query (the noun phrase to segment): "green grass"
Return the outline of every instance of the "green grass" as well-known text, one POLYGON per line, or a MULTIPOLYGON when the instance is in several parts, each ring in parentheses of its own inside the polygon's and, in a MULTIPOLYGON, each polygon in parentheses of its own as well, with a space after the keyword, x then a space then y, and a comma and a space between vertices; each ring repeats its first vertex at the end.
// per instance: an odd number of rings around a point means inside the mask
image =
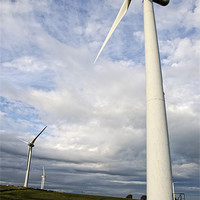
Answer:
POLYGON ((20 187, 0 185, 0 200, 124 200, 124 198, 109 197, 99 196, 88 195, 76 194, 65 193, 49 191, 45 190, 36 189, 20 187))

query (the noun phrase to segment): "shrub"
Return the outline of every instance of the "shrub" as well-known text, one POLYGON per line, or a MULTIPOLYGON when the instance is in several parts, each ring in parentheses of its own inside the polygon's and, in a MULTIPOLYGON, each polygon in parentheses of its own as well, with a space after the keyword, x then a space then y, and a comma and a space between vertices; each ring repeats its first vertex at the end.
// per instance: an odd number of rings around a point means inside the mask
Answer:
POLYGON ((142 195, 140 199, 141 200, 147 200, 147 196, 146 195, 142 195))
POLYGON ((131 199, 132 199, 132 195, 130 194, 125 197, 131 199))

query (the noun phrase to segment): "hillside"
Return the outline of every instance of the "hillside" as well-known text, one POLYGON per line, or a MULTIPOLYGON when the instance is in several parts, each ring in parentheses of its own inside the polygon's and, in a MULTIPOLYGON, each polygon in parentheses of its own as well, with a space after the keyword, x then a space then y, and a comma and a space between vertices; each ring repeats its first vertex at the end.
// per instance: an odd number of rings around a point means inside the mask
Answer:
POLYGON ((8 185, 10 186, 1 185, 0 188, 0 200, 124 200, 125 198, 108 197, 100 196, 87 195, 77 194, 64 193, 51 191, 36 189, 20 187, 12 186, 8 185))

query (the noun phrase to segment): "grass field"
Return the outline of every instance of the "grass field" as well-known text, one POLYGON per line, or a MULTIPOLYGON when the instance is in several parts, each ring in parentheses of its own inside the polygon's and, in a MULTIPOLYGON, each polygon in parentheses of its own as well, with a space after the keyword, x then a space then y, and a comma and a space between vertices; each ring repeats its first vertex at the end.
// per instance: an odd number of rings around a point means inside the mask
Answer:
POLYGON ((0 200, 125 200, 125 198, 108 197, 100 196, 87 195, 77 194, 73 194, 57 192, 50 191, 44 190, 27 188, 21 187, 9 186, 1 185, 0 188, 0 200))

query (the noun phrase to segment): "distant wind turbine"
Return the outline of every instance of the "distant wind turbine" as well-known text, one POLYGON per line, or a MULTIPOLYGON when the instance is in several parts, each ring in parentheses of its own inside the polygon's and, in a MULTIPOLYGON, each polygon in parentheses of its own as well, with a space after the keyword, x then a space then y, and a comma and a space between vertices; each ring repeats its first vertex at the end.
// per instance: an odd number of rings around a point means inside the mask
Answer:
POLYGON ((45 175, 45 170, 43 165, 43 173, 41 183, 41 189, 44 189, 44 185, 46 176, 45 175))
MULTIPOLYGON (((170 153, 168 132, 166 112, 162 76, 158 44, 154 13, 153 2, 157 3, 165 7, 169 2, 169 0, 143 0, 144 18, 145 51, 146 80, 146 119, 147 153, 147 196, 148 200, 173 200, 172 183, 172 175, 170 153)), ((121 20, 125 14, 132 0, 125 0, 110 30, 94 62, 96 62, 100 54, 110 37, 121 20)))
POLYGON ((25 178, 24 187, 28 187, 29 174, 30 170, 31 159, 32 153, 32 147, 34 147, 34 143, 39 136, 47 127, 47 125, 32 141, 30 143, 23 141, 24 142, 28 145, 28 149, 27 164, 27 168, 25 178))

